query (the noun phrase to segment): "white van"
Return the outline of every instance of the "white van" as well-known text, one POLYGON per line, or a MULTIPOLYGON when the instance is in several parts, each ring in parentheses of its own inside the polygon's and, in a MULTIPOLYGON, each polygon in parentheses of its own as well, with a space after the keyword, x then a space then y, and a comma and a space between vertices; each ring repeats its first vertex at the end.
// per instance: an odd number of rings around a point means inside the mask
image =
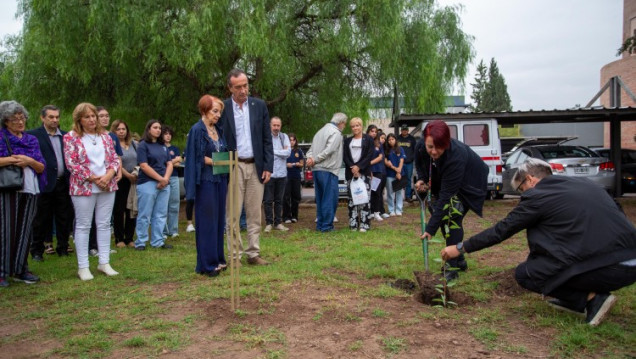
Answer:
MULTIPOLYGON (((489 168, 488 183, 489 198, 502 198, 499 192, 502 188, 502 164, 503 166, 501 147, 497 121, 494 119, 474 119, 476 120, 445 121, 449 128, 451 133, 451 137, 460 141, 466 144, 482 158, 489 168)), ((417 138, 421 138, 422 132, 428 121, 424 121, 411 133, 417 138)))

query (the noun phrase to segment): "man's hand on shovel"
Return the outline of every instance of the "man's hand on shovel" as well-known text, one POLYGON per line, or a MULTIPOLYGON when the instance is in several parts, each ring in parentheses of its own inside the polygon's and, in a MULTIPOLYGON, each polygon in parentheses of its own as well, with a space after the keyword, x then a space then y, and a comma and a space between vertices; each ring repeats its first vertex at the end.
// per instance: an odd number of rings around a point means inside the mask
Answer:
POLYGON ((423 233, 420 238, 422 239, 420 240, 427 240, 427 241, 432 239, 432 237, 429 233, 425 232, 424 231, 424 235, 423 233))

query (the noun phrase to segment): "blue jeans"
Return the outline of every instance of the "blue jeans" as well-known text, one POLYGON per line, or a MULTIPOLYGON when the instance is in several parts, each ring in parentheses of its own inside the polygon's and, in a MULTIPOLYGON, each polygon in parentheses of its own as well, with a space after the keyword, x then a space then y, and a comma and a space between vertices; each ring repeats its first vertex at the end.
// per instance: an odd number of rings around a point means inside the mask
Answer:
POLYGON ((178 234, 178 222, 179 218, 180 198, 179 177, 173 175, 170 179, 170 193, 168 203, 167 221, 166 226, 163 232, 164 235, 169 236, 176 234, 178 234))
POLYGON ((397 179, 394 177, 387 177, 386 180, 387 199, 388 205, 388 209, 389 213, 401 214, 403 209, 403 199, 402 190, 395 192, 393 190, 392 183, 397 179))
POLYGON ((323 171, 313 171, 317 214, 316 230, 323 232, 330 231, 334 229, 333 221, 338 203, 338 177, 331 172, 323 171))
POLYGON ((405 189, 405 197, 409 201, 412 197, 413 192, 412 191, 412 187, 413 167, 413 162, 409 163, 404 163, 404 168, 406 173, 405 176, 407 176, 408 180, 407 185, 405 189))
POLYGON ((150 225, 151 228, 150 243, 152 247, 160 247, 164 245, 163 230, 166 225, 170 189, 168 185, 162 189, 157 189, 157 181, 149 181, 137 186, 138 205, 137 228, 136 227, 137 239, 135 242, 135 247, 145 246, 149 236, 148 231, 150 225))

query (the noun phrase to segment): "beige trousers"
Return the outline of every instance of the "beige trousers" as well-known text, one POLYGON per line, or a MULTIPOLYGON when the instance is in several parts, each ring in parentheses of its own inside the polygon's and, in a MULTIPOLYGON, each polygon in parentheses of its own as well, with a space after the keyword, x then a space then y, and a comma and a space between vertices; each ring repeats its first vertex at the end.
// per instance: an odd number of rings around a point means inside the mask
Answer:
MULTIPOLYGON (((228 206, 227 211, 227 216, 228 230, 233 230, 234 238, 238 239, 240 255, 246 254, 250 259, 260 255, 261 210, 264 191, 264 186, 259 180, 255 164, 250 164, 238 162, 238 194, 237 203, 240 205, 235 208, 234 218, 236 219, 234 228, 229 228, 231 221, 231 214, 228 206), (246 215, 248 242, 248 247, 244 249, 239 226, 239 218, 241 213, 242 207, 245 208, 246 215)), ((230 255, 232 253, 229 241, 227 241, 230 255)), ((230 189, 228 189, 228 198, 227 203, 229 203, 229 195, 230 189)))

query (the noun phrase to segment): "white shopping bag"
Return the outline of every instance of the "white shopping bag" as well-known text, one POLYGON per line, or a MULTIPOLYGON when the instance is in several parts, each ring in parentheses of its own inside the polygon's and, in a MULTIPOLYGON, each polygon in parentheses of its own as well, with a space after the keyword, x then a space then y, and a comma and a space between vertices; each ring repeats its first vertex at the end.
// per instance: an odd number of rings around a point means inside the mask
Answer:
POLYGON ((353 205, 360 205, 365 204, 369 202, 369 196, 367 191, 365 181, 360 178, 353 178, 350 183, 350 190, 352 198, 353 205))

